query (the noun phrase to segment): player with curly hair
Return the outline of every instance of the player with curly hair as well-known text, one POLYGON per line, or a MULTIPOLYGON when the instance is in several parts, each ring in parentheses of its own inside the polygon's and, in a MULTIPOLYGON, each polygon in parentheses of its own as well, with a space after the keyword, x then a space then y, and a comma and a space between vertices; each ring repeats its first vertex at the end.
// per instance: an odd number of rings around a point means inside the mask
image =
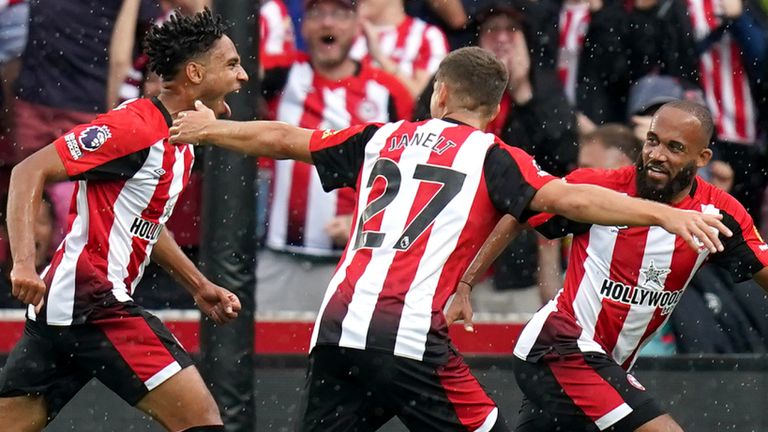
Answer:
POLYGON ((193 108, 196 99, 204 102, 220 115, 230 112, 223 98, 248 80, 233 42, 224 33, 227 26, 207 9, 193 16, 176 16, 161 26, 152 28, 145 40, 151 68, 163 78, 163 88, 158 98, 130 100, 84 125, 79 125, 14 167, 10 184, 7 222, 13 262, 11 278, 13 296, 29 305, 24 334, 11 353, 0 375, 0 424, 5 431, 40 431, 91 378, 96 378, 129 403, 146 412, 171 431, 224 431, 218 408, 186 351, 160 320, 132 301, 132 295, 150 258, 163 267, 192 294, 200 310, 219 324, 235 319, 241 306, 236 296, 208 280, 184 254, 164 227, 187 183, 194 158, 192 145, 168 143, 168 129, 179 112, 193 108), (76 181, 68 233, 46 269, 39 276, 35 270, 34 216, 38 211, 44 184, 68 179, 76 181))

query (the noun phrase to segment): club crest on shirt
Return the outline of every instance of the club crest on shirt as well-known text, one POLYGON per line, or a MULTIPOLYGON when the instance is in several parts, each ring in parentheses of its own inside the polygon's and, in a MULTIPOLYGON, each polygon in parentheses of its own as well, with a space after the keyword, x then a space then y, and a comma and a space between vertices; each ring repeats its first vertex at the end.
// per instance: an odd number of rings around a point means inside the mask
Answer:
POLYGON ((94 151, 106 143, 109 138, 111 138, 111 132, 107 126, 98 126, 94 125, 83 130, 78 136, 78 143, 81 148, 88 151, 94 151))
POLYGON ((379 115, 379 109, 375 103, 364 98, 358 105, 357 110, 357 115, 361 120, 366 122, 375 120, 379 115))

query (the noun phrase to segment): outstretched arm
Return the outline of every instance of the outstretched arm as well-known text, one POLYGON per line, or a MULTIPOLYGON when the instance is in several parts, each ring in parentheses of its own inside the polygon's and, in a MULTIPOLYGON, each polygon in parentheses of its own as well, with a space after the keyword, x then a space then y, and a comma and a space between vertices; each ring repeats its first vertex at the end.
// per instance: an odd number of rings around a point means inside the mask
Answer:
POLYGON ((210 143, 222 148, 255 156, 261 156, 276 159, 291 159, 309 163, 313 163, 309 147, 311 137, 314 130, 295 127, 282 122, 272 121, 251 121, 245 122, 221 120, 216 120, 215 113, 199 101, 195 102, 196 111, 187 111, 180 113, 169 131, 171 142, 199 144, 204 143, 210 143))
POLYGON ((214 284, 204 276, 184 253, 164 227, 152 251, 151 258, 165 270, 191 294, 201 311, 211 318, 218 324, 226 323, 236 318, 241 308, 238 298, 228 290, 214 284))
POLYGON ((635 198, 598 186, 583 184, 570 184, 563 181, 551 181, 537 191, 529 206, 531 210, 559 214, 576 221, 605 225, 648 226, 657 224, 671 233, 681 236, 696 251, 700 246, 696 239, 712 252, 723 251, 723 246, 718 233, 731 237, 732 233, 721 221, 722 215, 703 214, 699 212, 680 210, 661 203, 635 198))

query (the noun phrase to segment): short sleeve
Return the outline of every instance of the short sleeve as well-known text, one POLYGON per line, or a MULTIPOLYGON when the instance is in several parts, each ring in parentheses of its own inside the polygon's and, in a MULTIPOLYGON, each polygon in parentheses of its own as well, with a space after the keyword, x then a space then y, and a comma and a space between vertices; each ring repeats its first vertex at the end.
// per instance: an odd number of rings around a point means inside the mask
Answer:
POLYGON ((484 165, 484 175, 491 202, 501 212, 510 214, 523 223, 534 214, 528 207, 536 192, 546 184, 557 178, 541 170, 532 157, 520 149, 497 143, 488 150, 484 165))
MULTIPOLYGON (((124 106, 99 116, 90 123, 78 125, 54 141, 54 145, 65 167, 68 177, 75 179, 83 179, 96 178, 103 179, 129 177, 138 170, 145 159, 139 154, 144 153, 158 140, 151 140, 151 128, 155 127, 154 121, 146 122, 138 112, 124 106)), ((158 139, 168 135, 166 131, 155 131, 158 139)))
POLYGON ((325 192, 344 187, 356 187, 357 180, 365 155, 365 147, 367 143, 380 127, 380 124, 364 124, 337 131, 331 130, 318 130, 313 133, 310 139, 310 151, 325 192))
MULTIPOLYGON (((551 239, 562 237, 569 234, 580 234, 589 230, 591 224, 573 221, 560 215, 549 213, 539 213, 528 219, 528 224, 544 236, 551 239)), ((576 184, 592 184, 609 186, 613 172, 599 169, 577 169, 565 176, 564 180, 569 183, 576 184)))
POLYGON ((768 265, 768 247, 761 237, 751 218, 741 204, 731 197, 722 210, 723 218, 722 222, 733 232, 732 237, 721 237, 724 247, 724 251, 711 255, 709 261, 729 271, 736 282, 741 282, 751 278, 756 273, 768 265))

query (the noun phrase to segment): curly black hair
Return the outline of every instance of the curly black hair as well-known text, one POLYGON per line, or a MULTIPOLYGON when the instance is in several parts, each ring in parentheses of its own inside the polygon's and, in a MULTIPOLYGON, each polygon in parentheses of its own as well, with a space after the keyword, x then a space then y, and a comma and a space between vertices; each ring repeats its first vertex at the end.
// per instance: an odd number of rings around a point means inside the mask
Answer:
POLYGON ((220 15, 213 15, 209 9, 205 9, 191 16, 184 16, 178 13, 174 13, 169 20, 161 25, 153 26, 144 39, 145 51, 149 58, 149 68, 165 80, 171 80, 186 61, 208 51, 218 39, 222 37, 228 26, 220 15))

